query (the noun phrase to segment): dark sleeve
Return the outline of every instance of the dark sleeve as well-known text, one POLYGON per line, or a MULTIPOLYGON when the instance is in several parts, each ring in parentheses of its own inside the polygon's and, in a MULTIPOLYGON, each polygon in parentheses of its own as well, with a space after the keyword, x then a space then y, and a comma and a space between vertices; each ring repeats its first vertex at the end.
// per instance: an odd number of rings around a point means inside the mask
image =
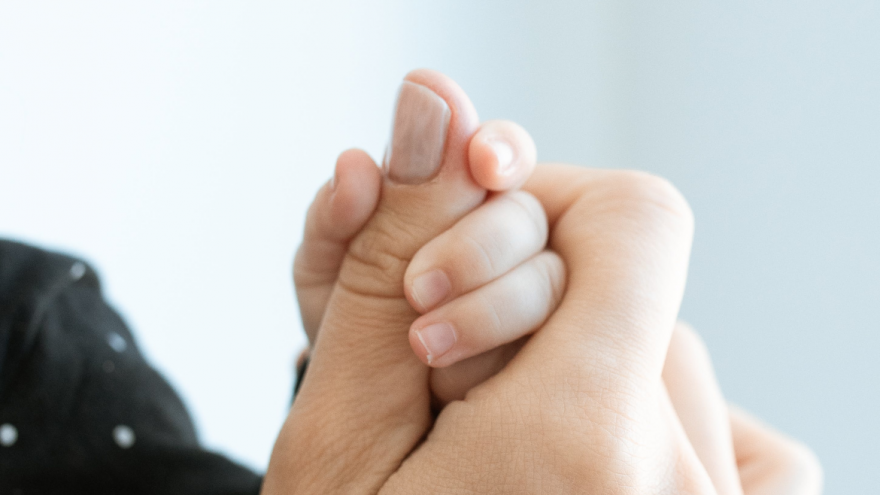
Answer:
POLYGON ((103 299, 97 277, 87 265, 75 259, 7 241, 0 241, 0 494, 52 494, 56 493, 123 494, 259 494, 261 478, 251 471, 219 455, 200 448, 191 418, 179 397, 162 376, 145 361, 124 321, 103 299))

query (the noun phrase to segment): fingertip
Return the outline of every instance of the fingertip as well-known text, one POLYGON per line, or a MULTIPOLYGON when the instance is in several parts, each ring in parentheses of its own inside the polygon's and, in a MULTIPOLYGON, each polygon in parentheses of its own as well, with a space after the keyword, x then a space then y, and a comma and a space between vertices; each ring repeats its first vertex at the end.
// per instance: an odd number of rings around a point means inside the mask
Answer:
POLYGON ((425 365, 433 367, 429 352, 423 340, 420 336, 414 325, 410 327, 408 336, 410 345, 415 354, 425 365))
POLYGON ((447 75, 431 69, 421 68, 410 71, 403 79, 426 87, 442 98, 449 106, 453 114, 449 134, 455 136, 459 134, 463 137, 471 135, 479 124, 478 114, 472 102, 460 85, 447 75))
POLYGON ((437 268, 422 272, 415 271, 424 267, 424 260, 419 254, 424 253, 424 247, 413 258, 404 276, 404 294, 413 309, 421 314, 425 314, 447 300, 453 293, 453 286, 451 280, 444 270, 437 268))
POLYGON ((434 317, 422 317, 413 322, 409 331, 409 339, 411 347, 421 361, 428 366, 434 368, 443 368, 456 363, 467 357, 461 346, 459 331, 452 322, 437 318, 435 313, 434 317))
POLYGON ((337 160, 333 177, 320 188, 308 210, 303 240, 296 252, 293 265, 293 276, 305 330, 310 342, 314 342, 333 284, 336 279, 349 242, 366 224, 376 207, 381 187, 381 177, 375 164, 363 150, 349 150, 342 153, 337 160))
POLYGON ((439 173, 447 174, 451 172, 458 174, 462 173, 467 174, 468 142, 480 126, 478 114, 472 102, 466 93, 453 79, 437 71, 422 68, 411 71, 405 76, 404 81, 423 86, 441 98, 447 105, 451 113, 446 133, 443 164, 439 173))
POLYGON ((509 121, 497 120, 484 122, 469 144, 469 160, 472 175, 477 183, 488 190, 497 191, 504 191, 518 188, 529 178, 534 170, 536 161, 536 146, 528 132, 517 124, 509 121))
POLYGON ((336 225, 336 230, 346 237, 350 237, 357 233, 371 216, 378 203, 381 187, 381 172, 376 164, 365 151, 358 149, 349 149, 340 154, 337 160, 333 177, 327 185, 331 195, 330 216, 329 221, 336 225))

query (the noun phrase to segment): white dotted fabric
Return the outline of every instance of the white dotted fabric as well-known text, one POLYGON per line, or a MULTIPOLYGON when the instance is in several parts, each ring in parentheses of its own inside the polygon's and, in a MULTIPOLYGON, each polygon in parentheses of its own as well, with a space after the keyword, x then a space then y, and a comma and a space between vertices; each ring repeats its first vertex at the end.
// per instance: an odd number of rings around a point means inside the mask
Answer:
POLYGON ((134 431, 129 427, 125 425, 118 425, 113 430, 113 439, 120 448, 127 449, 134 445, 136 439, 134 431))
POLYGON ((13 446, 16 442, 18 438, 18 430, 14 425, 7 423, 0 425, 0 444, 4 447, 9 447, 13 446))
POLYGON ((115 332, 111 332, 107 334, 107 340, 108 344, 112 349, 118 353, 124 352, 127 348, 127 342, 122 336, 115 332))

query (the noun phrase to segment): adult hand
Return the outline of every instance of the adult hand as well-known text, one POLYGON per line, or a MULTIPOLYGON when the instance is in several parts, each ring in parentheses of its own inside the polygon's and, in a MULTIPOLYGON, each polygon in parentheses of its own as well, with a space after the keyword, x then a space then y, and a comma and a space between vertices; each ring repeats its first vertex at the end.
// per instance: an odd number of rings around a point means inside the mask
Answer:
MULTIPOLYGON (((737 407, 728 409, 716 380, 708 351, 697 334, 690 326, 680 322, 675 327, 666 358, 662 378, 676 413, 686 434, 718 493, 754 495, 771 494, 819 494, 822 486, 822 472, 819 463, 809 449, 762 424, 737 407)), ((445 389, 463 398, 470 389, 489 378, 505 365, 515 353, 507 346, 500 346, 487 357, 467 360, 462 367, 454 367, 438 370, 446 380, 445 389)))
MULTIPOLYGON (((266 481, 266 494, 285 491, 421 493, 419 492, 512 493, 606 491, 610 493, 646 493, 659 491, 713 493, 713 484, 681 427, 660 377, 684 286, 693 225, 690 210, 678 192, 666 182, 644 174, 590 170, 574 167, 549 166, 539 169, 526 187, 544 203, 551 226, 550 246, 562 256, 569 269, 569 287, 558 310, 503 371, 442 411, 425 441, 413 450, 412 434, 425 433, 430 425, 415 420, 401 424, 405 413, 351 415, 350 410, 387 410, 387 401, 412 379, 424 381, 424 375, 412 377, 392 372, 393 380, 351 381, 358 393, 324 389, 324 393, 359 398, 359 404, 313 398, 310 405, 298 400, 279 439, 266 481), (330 428, 340 416, 346 419, 345 431, 363 431, 382 440, 383 455, 373 455, 375 447, 361 438, 338 437, 330 428), (327 449, 334 451, 332 460, 324 454, 327 449)), ((310 369, 312 384, 326 380, 315 375, 336 373, 341 364, 310 369)), ((358 371, 369 376, 382 376, 383 369, 358 371)), ((333 379, 335 387, 346 388, 346 383, 333 379)))
POLYGON ((309 376, 276 445, 264 488, 265 493, 398 492, 531 493, 535 492, 602 491, 613 493, 678 492, 715 493, 714 478, 680 421, 660 376, 684 284, 692 225, 690 210, 677 192, 664 181, 643 174, 595 171, 561 166, 542 168, 527 187, 543 202, 551 221, 551 247, 563 256, 570 271, 569 288, 560 308, 503 371, 442 411, 425 441, 418 444, 431 427, 426 370, 400 342, 413 318, 398 288, 408 259, 418 246, 482 199, 479 190, 468 184, 461 151, 477 126, 465 98, 451 86, 418 75, 412 79, 442 96, 453 110, 441 180, 418 186, 420 195, 436 202, 458 190, 465 193, 429 218, 400 207, 413 203, 415 188, 390 184, 379 208, 386 218, 371 222, 361 234, 343 286, 332 296, 309 376), (393 252, 365 250, 393 234, 411 240, 393 252), (361 283, 378 277, 387 283, 378 285, 361 283))
POLYGON ((693 447, 719 494, 769 495, 773 494, 794 495, 814 495, 822 492, 822 470, 816 458, 807 447, 761 424, 742 410, 727 406, 715 377, 708 351, 696 332, 686 324, 678 323, 673 333, 662 377, 677 415, 693 447))

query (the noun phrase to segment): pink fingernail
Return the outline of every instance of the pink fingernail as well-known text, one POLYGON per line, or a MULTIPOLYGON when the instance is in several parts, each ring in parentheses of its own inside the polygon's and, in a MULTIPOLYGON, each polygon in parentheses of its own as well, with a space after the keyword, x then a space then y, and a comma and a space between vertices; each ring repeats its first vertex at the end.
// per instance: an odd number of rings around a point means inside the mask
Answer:
POLYGON ((453 326, 448 323, 436 323, 416 331, 417 336, 426 351, 426 357, 429 364, 433 362, 451 349, 457 341, 456 333, 453 326))
POLYGON ((496 156, 498 173, 503 176, 510 176, 514 171, 514 152, 513 148, 506 140, 494 138, 487 139, 487 141, 496 156))
POLYGON ((411 290, 411 295, 422 311, 428 311, 445 299, 451 290, 451 284, 446 274, 441 270, 434 270, 417 277, 413 280, 411 290))
POLYGON ((411 184, 423 183, 435 175, 441 164, 451 112, 446 102, 438 95, 426 87, 404 80, 399 91, 394 120, 391 142, 386 155, 386 165, 389 177, 396 182, 411 184))

